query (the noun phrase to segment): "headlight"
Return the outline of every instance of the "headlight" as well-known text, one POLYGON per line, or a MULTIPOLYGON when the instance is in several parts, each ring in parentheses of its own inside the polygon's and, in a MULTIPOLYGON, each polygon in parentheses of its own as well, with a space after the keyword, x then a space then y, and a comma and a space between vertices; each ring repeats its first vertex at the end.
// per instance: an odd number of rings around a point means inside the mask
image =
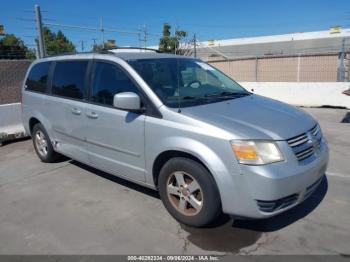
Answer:
POLYGON ((260 165, 283 161, 284 159, 282 154, 275 143, 271 141, 247 140, 231 140, 231 144, 233 151, 235 154, 237 159, 241 164, 260 165))

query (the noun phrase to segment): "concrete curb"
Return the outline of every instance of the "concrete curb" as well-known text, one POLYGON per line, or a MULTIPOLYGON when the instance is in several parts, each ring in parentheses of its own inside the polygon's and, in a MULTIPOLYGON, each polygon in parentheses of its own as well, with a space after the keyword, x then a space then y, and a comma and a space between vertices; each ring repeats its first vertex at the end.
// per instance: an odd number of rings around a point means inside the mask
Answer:
POLYGON ((22 123, 21 112, 21 104, 19 103, 11 103, 13 104, 8 104, 0 105, 0 147, 4 141, 6 141, 20 138, 29 136, 26 133, 22 123))

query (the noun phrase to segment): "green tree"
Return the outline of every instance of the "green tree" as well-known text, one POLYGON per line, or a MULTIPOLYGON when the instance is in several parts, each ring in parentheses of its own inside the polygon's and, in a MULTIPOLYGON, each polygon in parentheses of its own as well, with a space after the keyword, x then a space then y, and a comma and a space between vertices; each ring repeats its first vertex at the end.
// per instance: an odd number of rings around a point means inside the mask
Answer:
POLYGON ((99 52, 103 50, 108 50, 115 49, 117 47, 114 40, 108 40, 106 41, 102 44, 94 44, 92 48, 92 51, 95 52, 99 52))
POLYGON ((22 40, 14 35, 15 34, 5 34, 4 37, 0 38, 0 59, 23 59, 28 58, 29 50, 22 40))
POLYGON ((102 44, 94 44, 92 48, 92 51, 95 52, 99 52, 103 50, 104 50, 104 48, 102 44))
POLYGON ((181 53, 181 51, 179 48, 179 44, 181 40, 187 36, 187 32, 186 32, 182 30, 177 30, 175 31, 175 35, 171 36, 171 25, 167 23, 166 22, 163 26, 163 33, 159 43, 159 50, 166 53, 175 53, 175 50, 177 54, 181 53))
POLYGON ((26 55, 26 58, 32 60, 36 59, 36 52, 35 48, 28 48, 26 55))
POLYGON ((76 49, 74 45, 60 30, 56 33, 51 31, 48 27, 44 27, 43 30, 44 39, 45 43, 46 51, 47 55, 53 55, 63 53, 74 52, 77 50, 76 49))

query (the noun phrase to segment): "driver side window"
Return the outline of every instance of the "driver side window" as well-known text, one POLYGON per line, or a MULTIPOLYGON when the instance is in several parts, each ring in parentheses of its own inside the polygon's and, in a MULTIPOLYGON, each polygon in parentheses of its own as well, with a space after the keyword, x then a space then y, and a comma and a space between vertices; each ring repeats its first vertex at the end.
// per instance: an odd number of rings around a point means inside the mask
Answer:
POLYGON ((136 86, 126 73, 122 69, 115 65, 110 63, 100 62, 96 62, 94 69, 94 75, 92 87, 91 98, 92 102, 104 105, 113 106, 113 99, 115 94, 122 92, 133 92, 139 94, 138 88, 136 86))

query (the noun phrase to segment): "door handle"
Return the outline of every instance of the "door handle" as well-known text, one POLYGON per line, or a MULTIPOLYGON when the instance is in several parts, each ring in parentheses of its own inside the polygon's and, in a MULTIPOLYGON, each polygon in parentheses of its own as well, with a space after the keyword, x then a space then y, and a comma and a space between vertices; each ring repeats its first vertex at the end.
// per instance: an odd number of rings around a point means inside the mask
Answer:
POLYGON ((86 114, 87 117, 93 119, 97 119, 98 118, 98 114, 94 112, 90 112, 86 114))
POLYGON ((77 108, 72 108, 71 110, 72 114, 77 115, 81 115, 81 110, 80 110, 77 108))

